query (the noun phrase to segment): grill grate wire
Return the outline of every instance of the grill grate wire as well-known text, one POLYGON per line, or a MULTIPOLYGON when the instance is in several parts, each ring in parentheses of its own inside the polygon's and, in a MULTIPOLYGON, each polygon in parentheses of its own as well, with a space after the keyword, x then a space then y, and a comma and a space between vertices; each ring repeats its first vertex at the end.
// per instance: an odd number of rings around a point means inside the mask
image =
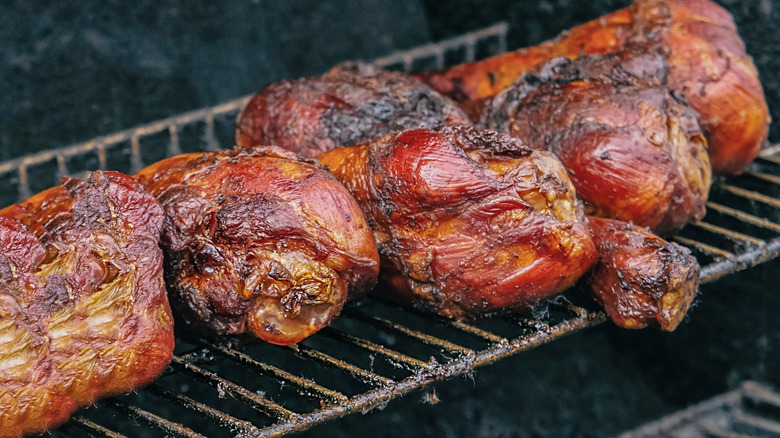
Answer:
POLYGON ((617 438, 645 438, 661 436, 672 437, 691 437, 695 436, 716 437, 771 437, 780 435, 780 424, 778 420, 780 413, 780 394, 771 388, 754 381, 745 381, 736 389, 642 426, 634 430, 623 433, 617 438))
MULTIPOLYGON (((53 436, 82 436, 84 432, 97 437, 152 436, 199 437, 226 433, 238 436, 279 437, 352 413, 365 412, 440 380, 450 378, 607 321, 606 315, 588 302, 577 306, 576 297, 545 303, 544 312, 532 312, 522 317, 490 319, 473 323, 457 322, 371 300, 346 307, 334 324, 296 346, 280 347, 247 339, 206 340, 177 330, 177 352, 164 377, 139 393, 107 400, 80 412, 53 436), (197 416, 197 422, 180 418, 197 416)), ((38 191, 57 184, 62 176, 79 174, 77 163, 95 163, 100 168, 133 173, 154 161, 147 155, 164 153, 169 156, 185 152, 204 151, 233 146, 234 120, 251 96, 246 96, 215 106, 185 113, 82 143, 0 163, 0 184, 7 188, 0 197, 4 205, 24 199, 38 191)), ((780 256, 780 145, 767 148, 744 176, 718 181, 712 191, 707 216, 701 224, 685 228, 674 240, 692 249, 702 265, 701 280, 705 283, 780 256)), ((507 23, 499 23, 491 27, 374 60, 381 66, 407 71, 424 68, 439 68, 506 51, 507 23)))

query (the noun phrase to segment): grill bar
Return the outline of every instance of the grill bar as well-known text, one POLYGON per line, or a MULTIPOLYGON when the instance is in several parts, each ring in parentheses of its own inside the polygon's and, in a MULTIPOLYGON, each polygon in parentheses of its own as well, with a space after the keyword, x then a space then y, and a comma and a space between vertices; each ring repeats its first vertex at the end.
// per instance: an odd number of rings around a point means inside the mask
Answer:
POLYGON ((504 337, 482 329, 466 322, 448 319, 437 315, 428 313, 414 308, 405 309, 406 312, 413 313, 424 318, 435 321, 439 324, 450 327, 489 344, 506 344, 510 341, 504 337))
POLYGON ((780 154, 780 145, 776 145, 762 150, 760 155, 757 157, 757 161, 762 161, 774 164, 780 165, 780 156, 777 155, 780 154))
POLYGON ((209 342, 204 342, 210 349, 256 369, 262 372, 273 376, 279 380, 289 383, 302 390, 324 401, 338 403, 346 401, 347 397, 339 392, 324 387, 310 380, 299 377, 271 365, 260 362, 241 352, 209 342))
POLYGON ((124 413, 130 417, 141 421, 173 437, 186 438, 207 438, 203 435, 195 432, 191 429, 181 424, 166 419, 135 406, 114 400, 112 404, 114 408, 124 413))
POLYGON ((743 424, 760 430, 767 433, 770 433, 776 436, 780 436, 780 423, 769 419, 746 413, 740 409, 735 411, 734 416, 736 420, 743 424))
POLYGON ((350 344, 370 352, 382 355, 390 360, 394 365, 416 371, 423 370, 429 368, 429 364, 396 351, 389 348, 358 337, 332 327, 326 327, 318 333, 320 333, 331 338, 350 344))
POLYGON ((329 367, 339 369, 365 383, 375 386, 380 385, 384 387, 390 387, 396 383, 391 379, 363 369, 352 364, 336 358, 324 353, 301 344, 289 347, 294 350, 296 355, 316 361, 329 367))
POLYGON ((780 200, 769 196, 738 187, 730 184, 725 183, 717 186, 720 189, 727 192, 741 197, 768 205, 775 208, 780 208, 780 200))
POLYGON ((742 387, 742 391, 745 397, 756 403, 763 403, 769 405, 775 409, 780 410, 780 394, 771 390, 764 386, 756 383, 748 381, 743 383, 742 387))
POLYGON ((253 406, 260 411, 278 419, 288 419, 296 414, 286 409, 278 404, 250 391, 239 385, 220 377, 215 373, 205 370, 175 356, 172 363, 176 365, 187 372, 213 386, 219 390, 230 394, 253 406))
POLYGON ((99 168, 102 169, 106 169, 107 167, 107 158, 106 145, 104 144, 99 144, 97 147, 98 156, 99 168))
POLYGON ((207 151, 211 151, 219 149, 220 145, 215 135, 214 130, 214 113, 207 113, 205 116, 205 120, 206 124, 204 132, 203 139, 205 143, 205 148, 207 151))
POLYGON ((759 246, 764 245, 766 241, 738 232, 734 231, 705 222, 701 222, 697 224, 690 224, 692 226, 703 229, 712 233, 721 235, 727 238, 752 244, 752 245, 759 246))
POLYGON ((780 177, 774 175, 761 172, 752 171, 748 171, 744 173, 744 174, 766 182, 768 182, 776 185, 780 185, 780 177))
POLYGON ((692 239, 680 236, 674 236, 673 240, 683 245, 694 248, 715 258, 723 258, 728 259, 732 258, 734 254, 711 245, 692 239))
POLYGON ((149 385, 148 390, 163 398, 173 402, 181 406, 206 415, 212 419, 218 421, 221 425, 226 426, 235 432, 239 432, 247 436, 253 436, 257 434, 258 430, 252 423, 242 420, 230 415, 178 393, 173 392, 156 384, 149 385))
POLYGON ((508 23, 501 22, 474 32, 470 32, 453 38, 417 47, 413 49, 391 54, 374 60, 376 64, 385 67, 401 64, 404 71, 408 72, 412 70, 414 61, 433 57, 436 61, 436 70, 445 67, 444 60, 447 51, 465 48, 465 58, 462 62, 471 62, 476 60, 476 46, 478 42, 493 37, 497 38, 499 46, 497 54, 506 51, 506 35, 508 31, 508 23))
MULTIPOLYGON (((645 438, 661 436, 686 437, 700 436, 715 437, 735 437, 739 438, 754 437, 780 436, 780 423, 768 416, 753 412, 751 405, 765 397, 777 402, 780 396, 771 389, 756 382, 745 381, 736 389, 642 426, 634 430, 623 433, 617 438, 645 438)), ((780 405, 772 404, 776 410, 780 405)))
MULTIPOLYGON (((0 174, 25 171, 27 167, 42 164, 52 160, 65 159, 84 156, 98 149, 102 145, 117 144, 130 140, 132 149, 132 158, 142 164, 143 162, 139 146, 141 138, 169 130, 171 126, 182 126, 195 123, 206 118, 238 112, 247 103, 251 96, 244 96, 213 107, 192 111, 137 127, 94 139, 89 141, 62 148, 42 151, 35 154, 22 157, 0 163, 0 174)), ((20 181, 20 193, 30 191, 28 180, 20 181)))
POLYGON ((463 358, 444 365, 432 365, 427 373, 417 373, 389 387, 375 390, 352 397, 348 403, 334 406, 314 413, 302 415, 298 424, 282 423, 263 429, 258 436, 265 437, 279 437, 289 433, 303 431, 315 425, 356 412, 366 412, 417 389, 424 388, 437 381, 458 376, 477 367, 489 364, 522 351, 526 351, 556 340, 574 332, 603 323, 607 317, 604 312, 586 312, 586 314, 550 327, 550 332, 539 332, 503 345, 496 345, 479 353, 473 358, 463 358))
POLYGON ((442 348, 448 352, 454 354, 458 354, 470 356, 474 355, 474 351, 468 348, 456 344, 407 327, 389 320, 372 315, 368 315, 358 312, 348 310, 344 312, 351 317, 368 323, 378 327, 390 329, 420 341, 426 344, 442 348))
POLYGON ((505 337, 498 336, 490 332, 486 331, 467 323, 459 321, 446 321, 447 324, 463 332, 481 339, 490 343, 503 345, 509 342, 505 337))
POLYGON ((176 125, 168 125, 168 131, 170 140, 168 144, 168 148, 167 153, 168 156, 173 156, 180 155, 182 152, 180 146, 178 134, 178 129, 176 125))
POLYGON ((74 423, 90 435, 105 438, 127 438, 125 435, 115 432, 89 420, 79 415, 77 415, 71 419, 74 423))
POLYGON ((774 259, 780 255, 780 238, 776 238, 761 247, 735 255, 725 260, 712 263, 706 266, 702 267, 700 279, 702 283, 707 283, 718 279, 724 276, 759 264, 774 259))
POLYGON ((743 222, 762 228, 775 232, 780 233, 780 225, 767 219, 758 217, 754 215, 729 207, 713 202, 707 202, 707 209, 721 213, 732 217, 743 222))
POLYGON ((33 195, 30 189, 29 184, 28 169, 26 165, 20 165, 18 169, 19 183, 19 190, 18 195, 20 199, 26 199, 33 195))
POLYGON ((57 166, 58 170, 57 177, 58 180, 65 176, 69 174, 65 158, 61 154, 56 157, 57 166))

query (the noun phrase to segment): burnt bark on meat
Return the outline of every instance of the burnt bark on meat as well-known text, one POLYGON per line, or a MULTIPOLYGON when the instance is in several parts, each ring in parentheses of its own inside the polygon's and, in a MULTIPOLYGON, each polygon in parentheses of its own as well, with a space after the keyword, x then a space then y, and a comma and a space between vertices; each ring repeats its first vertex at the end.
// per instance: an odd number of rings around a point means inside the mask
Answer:
POLYGON ((595 251, 580 204, 561 164, 551 153, 531 150, 520 141, 492 131, 483 131, 464 126, 449 126, 431 130, 421 129, 395 133, 355 147, 335 149, 320 156, 319 160, 333 172, 355 196, 372 228, 379 248, 382 266, 381 276, 390 287, 383 290, 391 299, 426 308, 445 316, 460 319, 506 311, 536 303, 569 287, 595 262, 595 251))
POLYGON ((591 234, 599 255, 599 260, 593 269, 579 282, 579 286, 590 293, 601 305, 616 324, 622 327, 632 329, 652 327, 667 331, 673 331, 683 319, 697 292, 700 272, 699 264, 687 248, 664 240, 643 228, 619 221, 594 217, 589 217, 591 234))
POLYGON ((706 143, 696 115, 683 98, 666 87, 667 67, 662 57, 644 52, 624 51, 605 55, 588 56, 576 59, 556 58, 542 63, 525 73, 486 104, 480 120, 480 126, 505 132, 522 139, 531 147, 555 153, 567 169, 588 214, 621 220, 649 227, 655 232, 664 235, 677 231, 689 222, 696 222, 704 216, 706 201, 711 183, 711 171, 706 143))
POLYGON ((59 426, 79 407, 90 405, 100 398, 132 391, 154 380, 171 360, 174 346, 173 321, 163 282, 162 253, 157 245, 164 215, 155 199, 130 177, 114 172, 93 172, 83 181, 67 178, 62 186, 43 192, 20 204, 0 210, 0 437, 14 437, 42 432, 59 426))
POLYGON ((244 150, 186 154, 164 160, 142 170, 136 175, 158 199, 167 214, 161 242, 165 254, 166 280, 174 304, 189 324, 219 334, 235 334, 247 331, 268 342, 285 345, 295 343, 317 331, 337 316, 348 297, 358 297, 375 285, 378 271, 378 253, 371 232, 359 208, 348 192, 334 177, 315 165, 298 161, 294 155, 281 149, 264 147, 244 150))
POLYGON ((338 66, 323 76, 278 82, 270 85, 253 98, 242 111, 237 120, 236 145, 244 147, 259 145, 276 145, 310 158, 338 147, 354 145, 396 131, 419 128, 429 128, 444 124, 470 124, 469 119, 456 104, 417 80, 403 73, 386 71, 369 64, 359 63, 346 63, 338 66))
POLYGON ((484 60, 433 73, 423 73, 417 76, 443 94, 474 107, 481 100, 495 95, 514 82, 517 77, 542 61, 561 56, 569 58, 615 52, 633 48, 660 49, 665 53, 669 68, 669 86, 683 94, 699 115, 709 144, 714 173, 730 175, 741 173, 747 164, 754 159, 767 137, 770 118, 768 108, 756 68, 737 32, 736 24, 727 10, 709 0, 636 0, 633 5, 564 32, 557 38, 534 47, 521 49, 484 60))

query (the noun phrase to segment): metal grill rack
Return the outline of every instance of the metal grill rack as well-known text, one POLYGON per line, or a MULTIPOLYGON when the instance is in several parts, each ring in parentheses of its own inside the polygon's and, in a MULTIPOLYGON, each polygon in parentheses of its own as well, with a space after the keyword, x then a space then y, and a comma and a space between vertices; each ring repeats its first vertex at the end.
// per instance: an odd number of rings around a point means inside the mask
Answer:
POLYGON ((698 437, 756 437, 754 438, 780 436, 780 395, 771 388, 752 381, 745 381, 736 389, 681 411, 644 425, 637 429, 621 434, 617 438, 648 438, 661 436, 673 438, 698 437))
MULTIPOLYGON (((178 329, 175 359, 162 378, 149 387, 131 395, 109 399, 80 412, 52 436, 84 436, 84 432, 97 437, 150 436, 198 437, 207 436, 280 436, 356 412, 365 412, 440 380, 466 374, 479 367, 604 322, 606 316, 575 291, 520 316, 482 320, 472 324, 450 321, 368 299, 347 307, 334 324, 297 345, 283 348, 244 337, 204 340, 178 329)), ((190 112, 76 145, 0 163, 0 203, 9 204, 58 183, 59 177, 99 168, 133 173, 143 166, 169 156, 185 152, 204 151, 233 146, 235 117, 251 96, 246 96, 217 106, 190 112)), ((687 228, 674 239, 692 248, 702 264, 703 283, 777 257, 780 252, 780 146, 766 149, 749 171, 738 178, 719 181, 713 189, 704 222, 687 228)), ((503 23, 459 37, 377 59, 378 64, 401 70, 432 69, 485 57, 506 50, 507 25, 503 23)))

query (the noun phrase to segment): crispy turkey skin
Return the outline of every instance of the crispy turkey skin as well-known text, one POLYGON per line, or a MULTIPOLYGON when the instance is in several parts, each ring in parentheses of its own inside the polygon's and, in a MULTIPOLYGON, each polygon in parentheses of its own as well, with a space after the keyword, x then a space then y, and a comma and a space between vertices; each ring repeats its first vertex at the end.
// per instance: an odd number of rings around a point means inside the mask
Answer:
POLYGON ((448 317, 461 319, 508 311, 533 304, 568 288, 595 263, 595 251, 580 204, 561 164, 552 154, 532 150, 517 140, 496 132, 479 130, 465 126, 449 126, 431 130, 423 129, 394 133, 359 146, 336 149, 319 156, 319 160, 340 179, 356 198, 374 231, 382 262, 381 276, 390 287, 381 290, 395 301, 422 307, 448 317))
POLYGON ((190 325, 217 334, 251 333, 268 342, 284 345, 296 343, 328 324, 340 311, 348 296, 359 297, 375 285, 378 271, 378 254, 371 232, 359 208, 348 192, 334 177, 315 165, 297 160, 295 155, 277 148, 261 147, 252 149, 179 155, 151 165, 136 175, 158 199, 166 213, 161 242, 165 256, 166 280, 173 303, 190 325))
POLYGON ((640 227, 614 220, 595 217, 589 217, 591 234, 599 255, 599 260, 593 269, 579 282, 579 286, 594 297, 618 326, 631 329, 651 327, 667 331, 675 330, 686 314, 698 290, 700 266, 688 249, 672 242, 668 242, 640 227))
POLYGON ((236 144, 245 148, 257 145, 274 144, 306 157, 313 157, 337 147, 350 146, 396 131, 419 128, 430 128, 443 124, 470 124, 469 118, 456 104, 405 73, 386 71, 370 64, 350 62, 341 64, 323 76, 276 82, 266 87, 249 102, 238 117, 236 135, 236 144))
POLYGON ((573 60, 557 58, 538 64, 485 104, 479 126, 504 132, 521 139, 532 148, 555 153, 566 168, 588 214, 622 220, 651 228, 656 233, 667 235, 681 229, 686 223, 699 221, 705 215, 705 206, 711 183, 711 171, 706 142, 696 115, 681 97, 666 86, 667 66, 662 56, 641 51, 625 51, 602 55, 587 56, 573 60))
POLYGON ((154 380, 171 360, 174 346, 173 321, 163 282, 162 257, 158 242, 164 214, 155 199, 130 177, 116 172, 96 172, 89 173, 85 181, 67 178, 63 185, 43 192, 22 203, 0 210, 0 437, 13 437, 44 432, 63 424, 77 408, 91 404, 104 397, 129 392, 154 380))
POLYGON ((521 49, 480 61, 461 65, 439 72, 422 73, 417 76, 443 94, 472 107, 478 106, 481 100, 495 95, 514 82, 517 77, 540 62, 559 56, 570 58, 621 51, 631 48, 660 49, 665 53, 669 68, 669 87, 682 93, 700 117, 709 144, 713 170, 716 174, 732 175, 741 173, 747 164, 754 159, 767 137, 770 119, 768 108, 756 68, 737 32, 733 17, 722 7, 708 0, 637 0, 630 6, 564 32, 558 37, 534 47, 521 49))

